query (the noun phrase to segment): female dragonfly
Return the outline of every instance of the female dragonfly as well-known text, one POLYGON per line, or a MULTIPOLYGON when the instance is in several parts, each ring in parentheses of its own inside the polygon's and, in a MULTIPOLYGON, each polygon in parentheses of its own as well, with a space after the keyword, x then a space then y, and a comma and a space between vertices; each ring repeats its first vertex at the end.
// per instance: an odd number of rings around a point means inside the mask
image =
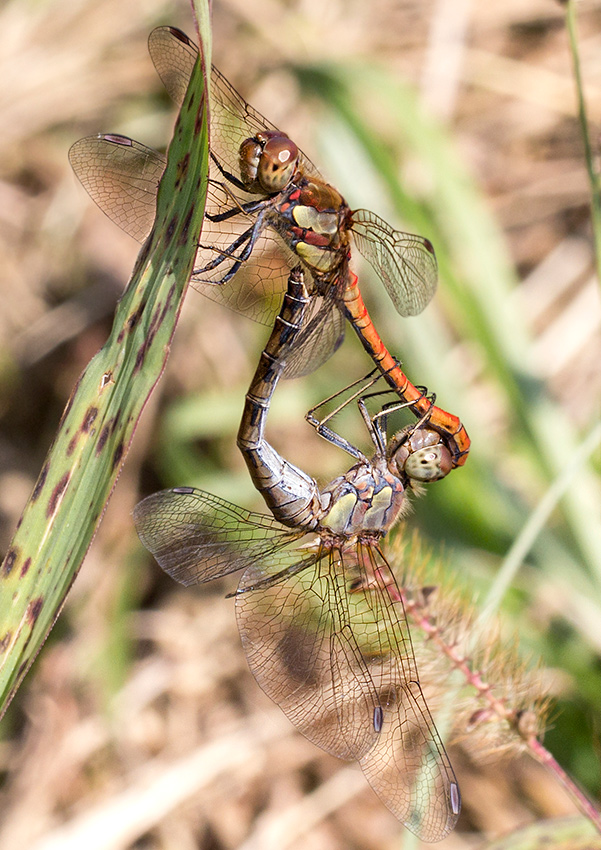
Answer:
POLYGON ((235 597, 238 626, 248 663, 258 683, 305 736, 325 750, 341 758, 358 761, 371 787, 391 811, 412 831, 426 841, 439 841, 455 826, 461 806, 458 782, 423 696, 400 588, 380 547, 380 541, 401 514, 404 506, 406 443, 414 434, 404 431, 385 444, 379 418, 370 422, 376 454, 369 460, 355 449, 360 461, 321 490, 313 479, 281 457, 263 437, 271 397, 306 316, 308 299, 300 269, 291 271, 288 293, 248 393, 238 440, 252 475, 274 516, 250 512, 202 491, 184 487, 155 493, 139 503, 133 514, 140 539, 170 576, 187 586, 242 571, 235 597))

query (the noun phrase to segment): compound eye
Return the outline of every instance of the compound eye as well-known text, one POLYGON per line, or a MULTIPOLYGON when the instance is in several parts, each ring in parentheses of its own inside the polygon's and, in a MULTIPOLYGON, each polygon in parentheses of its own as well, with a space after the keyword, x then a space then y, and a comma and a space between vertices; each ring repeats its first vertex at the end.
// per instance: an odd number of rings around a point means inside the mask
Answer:
POLYGON ((241 179, 245 186, 250 188, 256 181, 262 154, 262 146, 255 138, 248 138, 242 143, 239 153, 239 162, 241 179))
POLYGON ((438 480, 443 478, 450 472, 453 467, 451 455, 448 449, 444 446, 439 444, 435 446, 428 446, 417 450, 410 455, 407 459, 404 466, 404 471, 407 476, 417 481, 426 482, 438 480))
POLYGON ((294 142, 285 136, 269 139, 264 146, 258 168, 257 179, 264 191, 270 194, 282 191, 291 181, 296 171, 299 155, 299 151, 294 142))

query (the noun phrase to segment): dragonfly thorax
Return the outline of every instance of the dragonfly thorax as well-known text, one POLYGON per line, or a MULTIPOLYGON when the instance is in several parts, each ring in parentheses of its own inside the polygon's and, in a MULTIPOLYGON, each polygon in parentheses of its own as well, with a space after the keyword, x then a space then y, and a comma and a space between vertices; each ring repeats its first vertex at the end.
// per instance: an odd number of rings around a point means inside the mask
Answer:
POLYGON ((286 188, 293 178, 298 166, 299 150, 295 143, 284 134, 277 131, 264 131, 251 138, 246 139, 240 146, 239 159, 241 179, 248 191, 260 193, 275 194, 286 188))
POLYGON ((453 460, 450 452, 439 433, 430 428, 423 426, 415 429, 407 428, 393 436, 389 444, 390 462, 397 469, 399 474, 404 474, 411 480, 422 482, 428 482, 443 479, 453 468, 453 460))
POLYGON ((290 185, 275 201, 269 223, 308 268, 317 284, 318 291, 325 292, 328 286, 337 283, 342 277, 341 268, 349 262, 349 240, 347 224, 350 211, 344 199, 333 187, 321 180, 309 179, 299 170, 290 185))
POLYGON ((367 532, 373 533, 380 537, 387 533, 400 516, 404 505, 404 488, 400 479, 387 470, 381 470, 370 464, 360 463, 350 469, 346 474, 335 479, 321 491, 322 503, 326 503, 325 514, 320 521, 320 526, 340 536, 351 537, 367 532))

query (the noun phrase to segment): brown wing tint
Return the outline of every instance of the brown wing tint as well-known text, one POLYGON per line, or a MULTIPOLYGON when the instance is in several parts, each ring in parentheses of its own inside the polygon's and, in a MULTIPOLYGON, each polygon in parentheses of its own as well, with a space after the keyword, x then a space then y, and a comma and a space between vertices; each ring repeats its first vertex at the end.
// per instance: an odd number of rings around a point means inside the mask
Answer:
MULTIPOLYGON (((458 786, 449 761, 422 694, 400 591, 380 550, 372 544, 359 543, 350 548, 321 551, 321 557, 298 574, 290 575, 268 588, 239 593, 236 602, 239 629, 250 668, 261 687, 310 740, 339 757, 358 760, 369 783, 383 801, 406 826, 426 841, 441 840, 455 825, 460 807, 458 786)), ((239 591, 255 585, 271 568, 266 560, 249 568, 241 578, 239 591)))
POLYGON ((363 596, 366 609, 361 625, 366 634, 372 634, 375 651, 371 657, 370 667, 378 692, 382 709, 382 726, 375 744, 360 760, 361 767, 370 785, 392 812, 413 832, 425 841, 438 841, 451 831, 457 820, 460 808, 459 787, 448 757, 423 695, 408 625, 400 591, 392 570, 378 547, 362 545, 359 549, 365 591, 357 591, 363 596))
POLYGON ((291 531, 269 516, 244 510, 211 494, 191 488, 176 488, 155 493, 140 502, 134 510, 134 520, 140 540, 148 548, 164 571, 177 581, 187 586, 206 582, 248 567, 258 559, 269 558, 283 569, 295 560, 295 555, 279 554, 289 543, 303 536, 303 532, 291 531))
POLYGON ((374 721, 378 707, 378 696, 367 664, 358 643, 357 616, 353 602, 346 589, 348 577, 339 561, 340 552, 321 551, 316 561, 297 574, 289 576, 269 587, 255 585, 278 567, 266 560, 251 567, 242 576, 236 601, 236 610, 242 643, 250 668, 258 683, 305 736, 322 748, 343 759, 359 759, 373 747, 377 737, 374 721), (245 592, 249 586, 257 589, 245 592))

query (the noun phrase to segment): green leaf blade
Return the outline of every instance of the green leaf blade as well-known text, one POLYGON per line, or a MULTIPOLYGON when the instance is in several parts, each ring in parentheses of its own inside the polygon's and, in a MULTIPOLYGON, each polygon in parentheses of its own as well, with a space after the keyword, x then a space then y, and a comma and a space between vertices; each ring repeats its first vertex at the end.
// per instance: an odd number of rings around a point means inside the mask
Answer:
POLYGON ((111 335, 80 376, 67 405, 54 441, 0 569, 0 710, 4 710, 18 687, 58 615, 92 539, 129 448, 142 409, 162 374, 193 266, 204 214, 208 169, 207 77, 202 60, 198 60, 176 125, 165 172, 159 186, 155 225, 139 256, 129 284, 118 305, 111 335))

